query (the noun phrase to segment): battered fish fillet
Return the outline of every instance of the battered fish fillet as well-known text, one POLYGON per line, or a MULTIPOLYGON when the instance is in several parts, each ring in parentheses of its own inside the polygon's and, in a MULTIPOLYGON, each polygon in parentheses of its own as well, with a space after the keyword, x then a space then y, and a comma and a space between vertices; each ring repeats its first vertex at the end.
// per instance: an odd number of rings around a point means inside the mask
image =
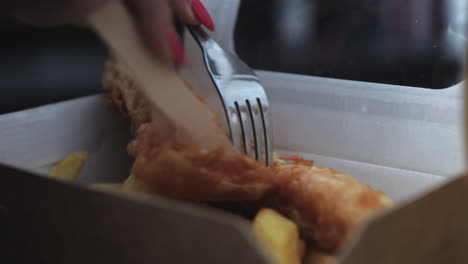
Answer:
POLYGON ((138 88, 129 71, 121 62, 111 59, 106 65, 104 79, 104 86, 108 92, 111 104, 125 115, 130 117, 136 137, 128 146, 129 154, 136 158, 132 168, 132 174, 151 188, 156 193, 179 199, 198 201, 224 201, 257 200, 262 198, 267 192, 273 188, 273 173, 268 168, 241 154, 226 154, 222 148, 209 151, 192 144, 187 140, 179 137, 163 114, 149 105, 146 99, 138 88))
POLYGON ((383 192, 374 190, 370 187, 360 183, 350 176, 329 168, 321 168, 299 163, 291 164, 276 162, 271 165, 271 169, 275 174, 275 181, 276 191, 273 195, 272 200, 273 207, 291 218, 300 226, 304 237, 315 242, 317 246, 323 250, 334 251, 340 247, 350 236, 359 224, 377 212, 392 206, 393 202, 385 196, 383 192))
POLYGON ((287 158, 282 162, 275 162, 269 169, 242 154, 228 155, 221 149, 207 151, 174 134, 170 124, 161 113, 149 106, 127 68, 115 59, 111 59, 105 66, 104 85, 108 92, 111 104, 131 120, 135 138, 128 146, 128 151, 135 159, 132 169, 132 176, 124 185, 124 189, 131 190, 133 184, 140 189, 146 185, 145 192, 149 190, 155 193, 183 200, 198 201, 236 202, 243 201, 272 207, 291 218, 299 225, 302 235, 323 250, 334 251, 343 244, 362 221, 376 212, 391 206, 392 202, 381 192, 359 183, 350 176, 331 169, 314 167, 312 162, 298 157, 287 158))

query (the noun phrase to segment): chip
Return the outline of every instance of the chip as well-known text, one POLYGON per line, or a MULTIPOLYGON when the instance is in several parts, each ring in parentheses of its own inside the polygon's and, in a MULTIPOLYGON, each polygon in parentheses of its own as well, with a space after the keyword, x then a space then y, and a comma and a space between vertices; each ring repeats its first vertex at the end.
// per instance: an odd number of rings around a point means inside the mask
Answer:
POLYGON ((253 222, 253 229, 256 235, 267 250, 271 254, 278 264, 300 264, 303 257, 304 256, 305 246, 299 235, 298 226, 292 221, 273 210, 264 208, 259 211, 253 222))
POLYGON ((71 181, 75 180, 78 176, 88 157, 88 152, 76 152, 69 155, 51 170, 50 175, 51 177, 59 179, 71 181))
POLYGON ((306 258, 305 256, 304 264, 335 264, 338 262, 337 261, 336 257, 330 254, 319 251, 310 251, 311 252, 308 252, 306 258))

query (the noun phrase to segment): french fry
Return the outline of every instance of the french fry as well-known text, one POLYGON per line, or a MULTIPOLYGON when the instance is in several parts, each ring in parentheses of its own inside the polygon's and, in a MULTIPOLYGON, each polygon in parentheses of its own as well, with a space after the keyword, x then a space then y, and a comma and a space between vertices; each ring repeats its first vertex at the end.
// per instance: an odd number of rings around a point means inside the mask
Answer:
POLYGON ((75 180, 78 176, 82 168, 88 157, 88 152, 76 152, 71 154, 64 159, 57 165, 51 170, 50 175, 51 177, 60 179, 65 180, 71 181, 75 180))
POLYGON ((149 186, 136 177, 132 174, 122 183, 120 190, 125 193, 130 193, 142 195, 149 196, 153 195, 154 193, 149 186))
POLYGON ((298 228, 295 223, 273 210, 264 208, 258 212, 253 222, 253 229, 256 235, 267 250, 271 254, 278 264, 300 264, 304 254, 305 248, 304 243, 300 238, 298 228))
POLYGON ((337 261, 336 257, 330 254, 319 251, 318 251, 312 250, 314 251, 309 251, 306 256, 304 262, 304 264, 333 264, 337 263, 337 261))
POLYGON ((119 191, 122 185, 123 184, 117 183, 92 183, 94 184, 89 184, 90 187, 95 188, 106 191, 119 191))

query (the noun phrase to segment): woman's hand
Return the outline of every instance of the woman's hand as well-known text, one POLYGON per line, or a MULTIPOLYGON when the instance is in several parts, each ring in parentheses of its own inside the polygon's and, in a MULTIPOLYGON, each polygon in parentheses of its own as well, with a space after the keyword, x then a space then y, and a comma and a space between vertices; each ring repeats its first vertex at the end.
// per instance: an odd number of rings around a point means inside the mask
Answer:
MULTIPOLYGON (((197 25, 202 24, 210 30, 214 30, 214 24, 204 5, 198 0, 124 0, 130 12, 134 17, 142 37, 146 44, 155 55, 159 58, 166 61, 173 60, 179 65, 183 65, 184 61, 184 54, 182 45, 173 25, 173 21, 174 17, 187 24, 197 25)), ((14 15, 32 24, 42 26, 49 26, 67 24, 83 24, 87 16, 107 1, 114 1, 112 0, 12 0, 8 1, 4 1, 2 11, 3 15, 14 15)))

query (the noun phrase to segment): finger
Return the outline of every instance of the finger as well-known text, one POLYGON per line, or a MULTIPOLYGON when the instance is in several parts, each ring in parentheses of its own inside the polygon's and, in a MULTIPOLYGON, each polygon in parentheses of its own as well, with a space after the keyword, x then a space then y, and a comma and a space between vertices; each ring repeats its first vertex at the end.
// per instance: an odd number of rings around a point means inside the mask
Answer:
POLYGON ((211 17, 209 13, 206 8, 200 0, 192 0, 191 5, 191 7, 193 11, 196 18, 208 29, 212 31, 216 30, 215 29, 215 26, 211 17))
POLYGON ((172 24, 172 11, 169 3, 165 0, 136 0, 131 2, 131 6, 132 11, 135 15, 135 18, 139 29, 146 44, 152 53, 163 61, 169 61, 175 58, 171 46, 174 36, 172 35, 175 30, 172 24))
POLYGON ((194 25, 200 25, 200 22, 196 17, 191 6, 192 0, 171 0, 170 2, 173 9, 178 18, 184 23, 194 25))

